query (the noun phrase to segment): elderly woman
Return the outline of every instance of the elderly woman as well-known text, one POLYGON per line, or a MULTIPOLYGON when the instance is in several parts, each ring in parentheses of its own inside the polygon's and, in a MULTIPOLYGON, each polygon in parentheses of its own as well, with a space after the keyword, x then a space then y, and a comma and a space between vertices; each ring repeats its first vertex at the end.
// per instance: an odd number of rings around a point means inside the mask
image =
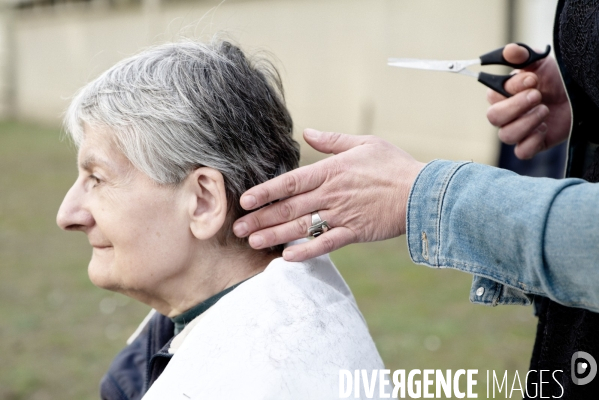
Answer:
POLYGON ((121 62, 81 89, 70 105, 65 120, 67 131, 77 145, 79 176, 67 194, 58 212, 57 223, 63 229, 85 232, 94 251, 88 268, 91 281, 97 286, 133 297, 154 309, 113 362, 100 387, 103 399, 294 398, 309 399, 338 397, 340 370, 377 369, 384 367, 349 288, 326 256, 301 263, 288 263, 281 258, 282 247, 255 250, 232 233, 232 222, 245 212, 239 206, 239 195, 251 187, 297 167, 299 155, 297 143, 292 139, 292 121, 284 102, 280 79, 273 65, 262 59, 248 60, 238 48, 227 42, 216 41, 210 44, 186 42, 154 47, 121 62))

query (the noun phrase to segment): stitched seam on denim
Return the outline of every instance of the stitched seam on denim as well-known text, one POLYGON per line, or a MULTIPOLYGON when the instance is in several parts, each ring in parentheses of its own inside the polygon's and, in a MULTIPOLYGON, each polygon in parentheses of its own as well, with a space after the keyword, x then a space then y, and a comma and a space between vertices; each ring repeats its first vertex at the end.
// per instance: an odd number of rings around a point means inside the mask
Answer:
MULTIPOLYGON (((540 295, 548 298, 548 294, 536 288, 530 288, 525 284, 520 282, 516 282, 524 287, 519 287, 510 281, 506 282, 504 277, 495 276, 491 274, 482 273, 475 269, 484 267, 475 265, 471 265, 460 262, 451 262, 451 259, 449 265, 439 266, 439 268, 444 268, 455 269, 480 276, 511 287, 529 294, 540 295), (460 266, 465 267, 463 270, 460 266)), ((580 302, 568 302, 568 307, 577 307, 591 309, 591 311, 598 309, 596 304, 578 301, 580 302)))
POLYGON ((448 263, 444 268, 457 269, 464 272, 470 273, 486 278, 490 279, 496 282, 501 282, 501 283, 522 291, 526 291, 527 293, 544 295, 544 293, 540 291, 536 288, 532 288, 533 290, 537 290, 537 292, 531 290, 529 286, 523 283, 516 280, 515 279, 516 283, 511 279, 504 276, 496 275, 479 271, 485 267, 480 265, 474 264, 469 264, 459 261, 448 259, 444 259, 444 263, 448 263))
POLYGON ((414 258, 408 239, 408 232, 410 232, 410 222, 411 224, 410 214, 408 208, 411 203, 413 196, 414 189, 417 183, 421 177, 426 168, 434 163, 440 160, 433 160, 423 167, 424 168, 420 171, 410 189, 410 192, 408 197, 408 201, 406 207, 406 239, 408 246, 409 255, 412 261, 416 263, 416 258, 414 258))
MULTIPOLYGON (((548 211, 552 209, 553 204, 558 196, 560 194, 567 188, 579 185, 588 181, 581 180, 583 181, 574 184, 570 182, 560 187, 559 191, 554 195, 552 200, 548 207, 548 211)), ((547 227, 547 223, 549 215, 549 212, 547 212, 543 226, 542 239, 542 255, 543 267, 547 266, 545 256, 545 235, 547 227)), ((597 311, 596 305, 588 302, 580 301, 582 302, 572 302, 568 303, 568 306, 573 307, 577 307, 590 308, 597 311)), ((547 293, 539 293, 540 295, 548 297, 547 293)))
POLYGON ((529 305, 533 302, 529 299, 519 298, 511 299, 508 297, 507 301, 503 293, 503 284, 494 281, 494 286, 495 294, 491 300, 478 299, 479 296, 475 296, 473 290, 471 293, 470 302, 477 304, 481 304, 495 307, 499 305, 511 305, 515 304, 520 305, 529 305))
POLYGON ((446 175, 445 180, 441 189, 441 196, 439 196, 437 212, 437 226, 436 228, 437 232, 436 237, 435 262, 435 267, 440 265, 441 229, 442 213, 445 197, 447 193, 447 188, 450 182, 453 178, 459 169, 466 165, 473 163, 471 162, 464 162, 454 166, 446 175))
POLYGON ((543 270, 547 270, 546 266, 547 266, 546 258, 545 253, 545 239, 547 227, 548 220, 550 211, 559 194, 561 194, 565 189, 574 186, 578 185, 567 185, 563 185, 554 195, 550 203, 547 208, 547 211, 545 217, 541 234, 541 240, 542 266, 543 270))
MULTIPOLYGON (((497 282, 502 279, 485 274, 479 272, 472 268, 466 264, 461 263, 457 263, 445 265, 440 264, 439 266, 432 266, 426 263, 420 262, 414 262, 417 264, 426 266, 430 268, 447 269, 452 269, 478 276, 487 279, 497 282), (466 268, 461 268, 458 264, 466 266, 466 268)), ((539 295, 546 296, 546 294, 544 293, 532 291, 504 282, 500 282, 499 285, 506 285, 511 287, 517 290, 520 290, 528 294, 535 295, 539 295)), ((471 300, 476 303, 486 304, 490 304, 492 303, 487 301, 481 300, 471 300)), ((522 304, 519 302, 507 302, 503 304, 522 304)), ((587 305, 594 308, 593 304, 587 305)), ((480 268, 479 266, 474 268, 480 268)), ((521 284, 525 286, 527 285, 521 284)))
POLYGON ((493 304, 492 302, 482 300, 472 299, 471 300, 472 303, 477 304, 485 305, 494 307, 500 305, 523 305, 527 306, 532 304, 532 301, 523 299, 511 300, 501 300, 497 304, 493 304))
POLYGON ((519 299, 515 300, 501 300, 496 304, 494 305, 531 305, 532 303, 532 301, 527 299, 519 299))

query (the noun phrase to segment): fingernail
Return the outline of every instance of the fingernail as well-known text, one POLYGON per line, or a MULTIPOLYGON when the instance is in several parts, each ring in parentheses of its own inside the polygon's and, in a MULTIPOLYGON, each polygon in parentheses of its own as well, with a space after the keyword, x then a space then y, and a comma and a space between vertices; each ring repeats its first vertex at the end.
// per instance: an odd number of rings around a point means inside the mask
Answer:
POLYGON ((541 120, 545 118, 549 114, 549 110, 547 106, 543 105, 542 105, 540 106, 539 107, 538 114, 541 120))
POLYGON ((541 98, 541 95, 539 91, 535 90, 531 90, 527 95, 527 100, 531 103, 536 103, 540 102, 541 98))
POLYGON ((246 195, 241 197, 240 202, 241 206, 246 209, 249 209, 255 206, 257 202, 256 203, 256 198, 252 195, 246 195))
POLYGON ((314 129, 308 128, 304 130, 305 137, 306 136, 311 139, 318 139, 322 133, 323 132, 314 129))
POLYGON ((234 225, 233 230, 236 236, 240 237, 244 237, 248 232, 248 227, 247 223, 243 222, 239 222, 234 225))
POLYGON ((258 247, 262 246, 262 245, 264 242, 264 240, 262 236, 260 235, 252 235, 251 237, 250 235, 249 241, 250 245, 255 248, 258 247))
POLYGON ((543 123, 538 126, 537 131, 541 134, 545 134, 547 131, 547 124, 545 123, 543 123))
POLYGON ((525 88, 530 88, 536 86, 536 80, 533 78, 529 76, 524 79, 523 84, 525 88))
POLYGON ((291 261, 293 260, 295 256, 293 251, 289 251, 285 250, 283 253, 283 258, 287 261, 291 261))

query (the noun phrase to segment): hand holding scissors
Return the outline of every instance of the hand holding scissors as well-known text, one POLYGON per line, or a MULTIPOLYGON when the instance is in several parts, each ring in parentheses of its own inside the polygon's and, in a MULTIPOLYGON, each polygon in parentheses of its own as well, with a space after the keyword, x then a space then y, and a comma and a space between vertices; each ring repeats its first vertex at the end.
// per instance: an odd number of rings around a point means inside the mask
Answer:
POLYGON ((549 55, 551 48, 548 44, 544 53, 537 53, 524 43, 518 43, 518 45, 525 48, 529 53, 528 59, 521 63, 513 63, 506 60, 503 55, 504 47, 492 51, 481 56, 477 59, 467 60, 446 60, 442 61, 436 60, 415 59, 405 58, 389 58, 388 65, 392 66, 428 70, 432 70, 456 73, 477 78, 479 82, 508 98, 512 95, 504 89, 504 83, 514 75, 495 75, 483 72, 475 72, 467 69, 468 66, 477 65, 502 65, 511 67, 515 69, 520 69, 525 68, 538 61, 543 59, 549 55))
MULTIPOLYGON (((553 58, 547 56, 549 48, 542 54, 536 53, 524 44, 509 44, 503 48, 487 53, 478 59, 458 62, 468 64, 449 67, 452 61, 433 61, 429 65, 427 60, 402 61, 402 66, 416 68, 426 67, 424 69, 447 71, 476 77, 492 89, 488 91, 487 99, 491 106, 486 114, 490 123, 499 128, 498 136, 503 143, 516 145, 514 152, 519 159, 529 159, 541 151, 552 147, 567 139, 570 127, 571 113, 566 93, 559 72, 557 64, 553 58), (476 64, 488 65, 494 63, 515 67, 521 70, 511 75, 489 77, 486 73, 477 74, 464 68, 476 64), (436 65, 440 68, 431 68, 436 65)), ((396 65, 401 59, 390 59, 389 65, 396 65)))
MULTIPOLYGON (((487 99, 491 106, 487 112, 488 120, 495 126, 499 128, 498 135, 501 141, 507 144, 515 144, 514 152, 518 158, 527 159, 544 150, 552 147, 566 140, 569 134, 571 121, 571 112, 568 100, 556 61, 551 56, 515 73, 513 78, 506 82, 505 89, 514 96, 508 98, 490 89, 487 94, 487 99)), ((503 55, 510 62, 521 62, 529 57, 528 51, 524 48, 515 44, 506 45, 503 55)))

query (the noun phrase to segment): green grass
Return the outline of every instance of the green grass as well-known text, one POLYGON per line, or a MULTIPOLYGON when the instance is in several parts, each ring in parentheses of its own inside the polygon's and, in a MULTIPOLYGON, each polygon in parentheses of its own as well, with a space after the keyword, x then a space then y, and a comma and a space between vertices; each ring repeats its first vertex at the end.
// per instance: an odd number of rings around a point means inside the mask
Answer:
POLYGON ((433 369, 479 369, 477 389, 481 398, 486 396, 486 370, 494 370, 502 374, 507 370, 510 384, 516 370, 526 374, 532 349, 536 324, 530 307, 507 306, 501 307, 489 307, 471 304, 468 299, 471 280, 471 275, 452 270, 435 270, 414 264, 409 260, 404 237, 384 242, 354 245, 332 254, 333 259, 350 286, 367 321, 372 335, 387 367, 392 370, 433 369))
MULTIPOLYGON (((121 296, 95 288, 88 280, 86 268, 91 252, 84 234, 63 233, 55 224, 55 216, 64 195, 76 177, 75 152, 69 144, 59 141, 59 131, 25 124, 0 122, 0 322, 0 399, 96 399, 99 380, 115 354, 148 311, 148 307, 121 296)), ((384 242, 351 246, 334 253, 333 258, 352 289, 387 367, 391 369, 479 369, 479 390, 483 399, 485 370, 526 371, 532 347, 536 322, 530 308, 518 307, 489 308, 470 304, 468 299, 471 277, 464 273, 446 270, 436 271, 412 264, 407 254, 404 237, 384 242)))

